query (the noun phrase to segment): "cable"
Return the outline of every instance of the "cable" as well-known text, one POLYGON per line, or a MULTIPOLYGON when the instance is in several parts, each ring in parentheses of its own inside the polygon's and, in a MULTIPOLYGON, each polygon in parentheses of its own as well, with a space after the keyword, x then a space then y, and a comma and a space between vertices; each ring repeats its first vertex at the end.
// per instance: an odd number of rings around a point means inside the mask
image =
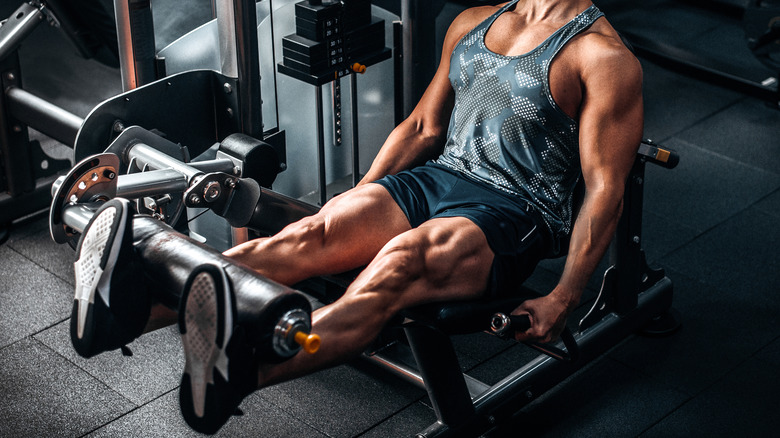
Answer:
POLYGON ((205 210, 198 214, 194 217, 190 219, 189 218, 187 222, 188 224, 201 216, 207 212, 210 211, 210 208, 206 208, 205 210))

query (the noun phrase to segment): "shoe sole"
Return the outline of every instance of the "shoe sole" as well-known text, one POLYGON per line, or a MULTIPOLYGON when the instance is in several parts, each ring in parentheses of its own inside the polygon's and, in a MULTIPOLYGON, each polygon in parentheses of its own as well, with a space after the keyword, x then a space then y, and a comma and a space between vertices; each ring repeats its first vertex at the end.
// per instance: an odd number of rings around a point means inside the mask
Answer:
POLYGON ((210 434, 216 432, 232 415, 237 404, 234 392, 229 385, 230 377, 228 373, 229 361, 226 348, 232 336, 234 307, 228 279, 222 268, 216 265, 202 265, 194 270, 186 282, 181 300, 182 304, 179 314, 179 326, 185 353, 185 366, 180 389, 180 403, 183 416, 189 425, 197 431, 210 434))
POLYGON ((90 357, 99 352, 94 349, 96 327, 95 306, 109 307, 109 290, 111 275, 123 242, 124 234, 117 232, 126 228, 129 217, 126 205, 117 202, 100 210, 88 226, 79 244, 74 268, 76 283, 71 323, 71 333, 74 347, 81 356, 90 357), (96 301, 96 292, 100 297, 96 301))

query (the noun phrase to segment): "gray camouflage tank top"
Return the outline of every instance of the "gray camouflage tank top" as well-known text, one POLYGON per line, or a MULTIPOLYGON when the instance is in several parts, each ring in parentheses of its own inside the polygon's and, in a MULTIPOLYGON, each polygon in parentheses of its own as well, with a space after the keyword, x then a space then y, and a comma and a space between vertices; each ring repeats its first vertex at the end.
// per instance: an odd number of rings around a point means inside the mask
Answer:
POLYGON ((515 56, 505 56, 489 51, 484 42, 484 35, 499 15, 515 5, 516 0, 502 8, 465 35, 455 47, 451 59, 449 78, 455 91, 455 106, 451 117, 444 152, 435 162, 487 183, 503 191, 520 197, 540 211, 553 237, 556 250, 560 236, 571 233, 572 221, 572 192, 581 174, 578 143, 578 123, 562 111, 554 101, 549 86, 549 66, 553 58, 570 39, 587 28, 603 14, 593 5, 555 32, 540 45, 526 54, 515 56))

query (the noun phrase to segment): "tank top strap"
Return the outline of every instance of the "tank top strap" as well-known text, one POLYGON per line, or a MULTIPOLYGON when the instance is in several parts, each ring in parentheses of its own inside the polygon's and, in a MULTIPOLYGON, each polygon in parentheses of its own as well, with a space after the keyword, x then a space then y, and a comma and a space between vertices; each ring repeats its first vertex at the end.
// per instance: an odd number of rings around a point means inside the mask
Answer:
POLYGON ((541 52, 539 59, 541 61, 545 60, 550 61, 566 43, 581 32, 591 26, 596 20, 604 15, 593 3, 592 5, 572 19, 565 25, 552 34, 548 39, 535 49, 535 51, 541 52))
POLYGON ((486 32, 499 16, 511 8, 521 0, 513 0, 505 5, 497 11, 485 19, 479 24, 470 31, 464 37, 461 41, 467 41, 471 37, 479 36, 480 37, 486 32))

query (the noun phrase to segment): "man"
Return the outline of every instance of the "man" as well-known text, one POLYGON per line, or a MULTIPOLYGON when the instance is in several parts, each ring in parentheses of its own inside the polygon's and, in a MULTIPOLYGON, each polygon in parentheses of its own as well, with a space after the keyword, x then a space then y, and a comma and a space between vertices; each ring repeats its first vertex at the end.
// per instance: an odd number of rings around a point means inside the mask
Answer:
POLYGON ((315 355, 299 354, 281 364, 257 364, 248 372, 237 372, 238 353, 232 353, 230 336, 216 340, 218 334, 230 333, 232 291, 223 270, 211 265, 191 273, 182 297, 179 318, 187 360, 181 392, 182 411, 189 424, 200 431, 215 432, 249 392, 342 362, 362 352, 397 311, 432 301, 473 299, 489 294, 510 294, 545 255, 556 253, 565 236, 571 235, 566 264, 558 285, 547 296, 527 301, 513 312, 530 314, 531 329, 515 335, 518 340, 550 341, 557 338, 611 238, 621 211, 624 186, 642 134, 641 67, 590 0, 516 0, 501 5, 469 8, 455 19, 446 35, 441 62, 435 76, 412 114, 392 132, 359 186, 331 200, 315 215, 292 224, 273 237, 253 240, 227 251, 224 255, 270 279, 289 286, 310 277, 342 272, 367 265, 338 301, 313 312, 313 331, 321 336, 321 348, 315 355), (575 223, 572 216, 572 190, 581 176, 587 191, 575 223), (204 295, 212 305, 198 308, 204 295))

